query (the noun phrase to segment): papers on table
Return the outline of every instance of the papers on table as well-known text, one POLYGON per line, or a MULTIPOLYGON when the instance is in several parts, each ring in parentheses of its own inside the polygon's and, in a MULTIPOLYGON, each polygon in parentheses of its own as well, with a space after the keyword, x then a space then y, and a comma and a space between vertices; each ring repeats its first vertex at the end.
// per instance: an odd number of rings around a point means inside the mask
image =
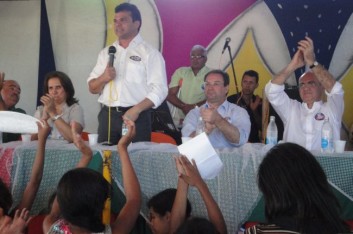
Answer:
POLYGON ((215 150, 211 144, 206 134, 207 133, 203 133, 178 146, 179 152, 187 157, 190 161, 194 159, 201 176, 204 179, 212 179, 216 177, 219 173, 223 167, 223 164, 215 150))
POLYGON ((19 133, 27 134, 31 134, 38 133, 38 127, 36 123, 38 120, 32 116, 21 113, 10 111, 0 111, 0 132, 19 133))

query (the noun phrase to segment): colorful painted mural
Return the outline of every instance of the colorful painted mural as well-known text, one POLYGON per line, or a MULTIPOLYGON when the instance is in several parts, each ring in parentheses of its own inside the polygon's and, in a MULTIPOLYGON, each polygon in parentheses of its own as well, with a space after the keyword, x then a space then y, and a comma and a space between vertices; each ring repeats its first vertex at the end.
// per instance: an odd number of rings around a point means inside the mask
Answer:
MULTIPOLYGON (((180 0, 176 1, 156 0, 143 1, 142 0, 128 1, 135 4, 142 10, 143 25, 142 34, 158 48, 163 52, 166 62, 168 78, 179 66, 187 66, 189 62, 188 56, 190 48, 195 44, 201 44, 208 48, 208 66, 226 70, 232 79, 231 84, 230 94, 236 92, 234 77, 230 62, 234 64, 236 79, 239 85, 243 71, 250 69, 258 70, 260 77, 260 84, 256 94, 262 96, 262 89, 275 73, 280 71, 289 61, 296 50, 297 42, 306 36, 310 37, 314 40, 317 60, 327 68, 345 87, 345 112, 343 121, 347 127, 352 125, 353 105, 348 105, 353 102, 352 84, 353 80, 352 69, 353 45, 350 41, 353 35, 353 4, 348 0, 315 0, 311 1, 305 0, 288 1, 282 0, 268 0, 264 1, 244 0, 239 1, 229 0, 216 1, 212 0, 180 0), (226 37, 230 37, 231 58, 227 52, 221 53, 226 37)), ((289 85, 296 86, 296 79, 306 70, 304 68, 297 71, 289 81, 289 85)), ((108 17, 120 1, 113 2, 106 0, 108 17)), ((108 44, 116 38, 108 29, 108 44)), ((107 17, 107 25, 111 25, 111 18, 107 17)))

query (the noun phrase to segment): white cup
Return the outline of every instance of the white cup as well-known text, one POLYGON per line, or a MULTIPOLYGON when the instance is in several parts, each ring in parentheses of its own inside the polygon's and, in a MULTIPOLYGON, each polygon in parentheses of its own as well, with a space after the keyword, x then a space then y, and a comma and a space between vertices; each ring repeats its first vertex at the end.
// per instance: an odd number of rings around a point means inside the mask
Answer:
POLYGON ((21 134, 21 138, 23 143, 27 143, 31 141, 31 135, 29 134, 21 134))
POLYGON ((191 139, 193 138, 189 137, 181 137, 182 143, 185 143, 191 139))
POLYGON ((98 134, 88 134, 89 144, 91 146, 93 146, 97 144, 98 138, 98 134))
POLYGON ((340 153, 344 152, 346 141, 342 140, 335 140, 334 143, 334 149, 336 153, 340 153))

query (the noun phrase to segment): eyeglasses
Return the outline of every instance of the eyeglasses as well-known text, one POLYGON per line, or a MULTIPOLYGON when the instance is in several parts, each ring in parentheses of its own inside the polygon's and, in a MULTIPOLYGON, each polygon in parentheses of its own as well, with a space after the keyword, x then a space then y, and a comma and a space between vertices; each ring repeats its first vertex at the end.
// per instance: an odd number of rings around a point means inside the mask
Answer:
POLYGON ((204 58, 207 56, 201 55, 191 55, 190 58, 193 59, 197 59, 204 58))
POLYGON ((224 85, 224 83, 222 82, 213 82, 215 83, 204 82, 204 87, 212 87, 210 86, 216 87, 220 87, 224 85))
POLYGON ((301 88, 301 89, 305 87, 311 88, 316 86, 316 85, 315 81, 310 81, 306 83, 299 83, 299 88, 301 88))

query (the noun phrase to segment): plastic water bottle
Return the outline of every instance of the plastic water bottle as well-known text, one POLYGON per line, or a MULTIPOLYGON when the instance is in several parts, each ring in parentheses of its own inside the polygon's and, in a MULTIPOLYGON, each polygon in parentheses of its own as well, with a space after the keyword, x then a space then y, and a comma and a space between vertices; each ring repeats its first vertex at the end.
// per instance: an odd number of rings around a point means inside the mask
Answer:
POLYGON ((333 151, 333 130, 328 118, 324 120, 324 124, 322 125, 321 136, 321 152, 326 153, 332 153, 333 151))
POLYGON ((269 124, 267 128, 266 135, 266 144, 272 145, 276 145, 278 140, 278 130, 275 121, 275 116, 270 116, 270 120, 269 124))
POLYGON ((124 121, 122 124, 122 130, 121 135, 123 136, 127 134, 128 130, 128 128, 126 124, 125 123, 124 121))
POLYGON ((196 135, 202 134, 204 131, 204 122, 201 116, 198 118, 196 129, 195 131, 196 135))

